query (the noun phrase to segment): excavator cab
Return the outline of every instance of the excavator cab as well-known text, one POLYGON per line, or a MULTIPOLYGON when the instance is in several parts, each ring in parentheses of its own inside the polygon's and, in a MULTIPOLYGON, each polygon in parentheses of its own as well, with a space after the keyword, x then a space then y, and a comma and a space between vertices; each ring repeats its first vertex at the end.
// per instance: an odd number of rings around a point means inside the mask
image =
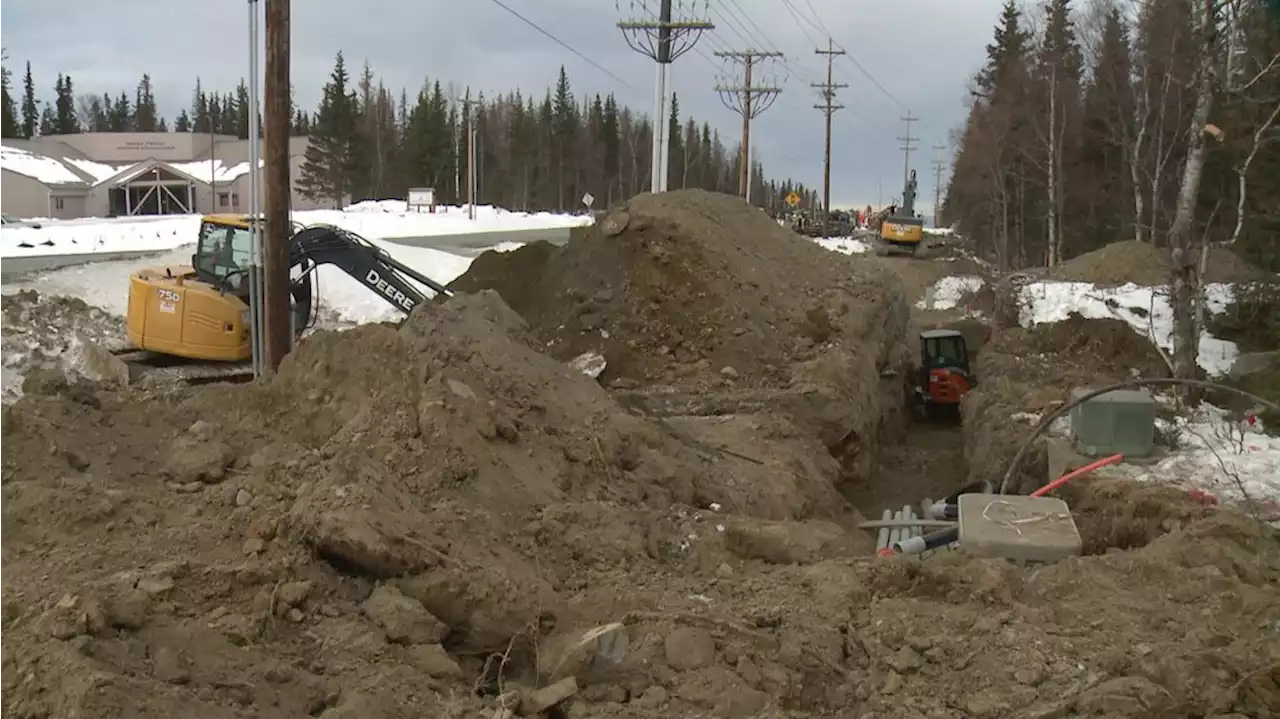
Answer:
POLYGON ((248 270, 251 242, 248 217, 231 215, 210 215, 203 218, 195 252, 191 258, 191 265, 143 269, 131 275, 126 323, 128 340, 137 349, 159 354, 198 360, 237 362, 251 358, 251 345, 248 298, 248 270))
POLYGON ((971 372, 965 339, 961 332, 951 329, 936 329, 922 332, 920 336, 921 350, 921 365, 914 393, 917 407, 926 418, 932 418, 944 411, 957 415, 961 400, 976 383, 971 372))
POLYGON ((252 246, 251 228, 248 217, 226 216, 207 216, 202 223, 196 251, 192 256, 192 265, 197 279, 236 295, 247 301, 249 294, 248 280, 252 246))

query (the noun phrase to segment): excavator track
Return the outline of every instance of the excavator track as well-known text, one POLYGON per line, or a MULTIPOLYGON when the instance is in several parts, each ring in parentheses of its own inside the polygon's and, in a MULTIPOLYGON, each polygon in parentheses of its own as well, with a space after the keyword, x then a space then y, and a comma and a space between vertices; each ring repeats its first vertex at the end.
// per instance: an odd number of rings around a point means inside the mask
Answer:
POLYGON ((129 348, 114 351, 113 355, 125 363, 129 369, 131 384, 142 381, 192 385, 200 385, 216 383, 239 383, 251 381, 253 377, 252 365, 248 362, 214 362, 194 360, 129 348))

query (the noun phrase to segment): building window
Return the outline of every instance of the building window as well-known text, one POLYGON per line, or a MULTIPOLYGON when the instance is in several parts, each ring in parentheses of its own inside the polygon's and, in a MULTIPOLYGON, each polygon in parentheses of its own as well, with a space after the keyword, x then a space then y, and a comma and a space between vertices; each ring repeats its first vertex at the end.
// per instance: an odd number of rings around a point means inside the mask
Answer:
POLYGON ((240 206, 240 202, 238 193, 232 193, 231 200, 232 206, 237 208, 240 206))
POLYGON ((219 207, 225 208, 229 206, 230 200, 230 193, 223 192, 218 194, 218 201, 219 207))
POLYGON ((55 205, 55 209, 60 211, 64 209, 64 198, 60 197, 56 197, 54 201, 55 205))

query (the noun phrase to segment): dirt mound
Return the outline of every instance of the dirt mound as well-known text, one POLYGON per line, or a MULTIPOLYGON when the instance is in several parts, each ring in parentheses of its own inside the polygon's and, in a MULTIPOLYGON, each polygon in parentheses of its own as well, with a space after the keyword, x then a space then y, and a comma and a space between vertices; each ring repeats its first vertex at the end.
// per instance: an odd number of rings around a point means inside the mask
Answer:
POLYGON ((11 578, 3 586, 3 713, 16 717, 362 717, 794 717, 1203 716, 1233 712, 1262 717, 1280 710, 1280 648, 1258 624, 1280 601, 1280 554, 1274 534, 1217 509, 1161 515, 1167 533, 1136 549, 1027 569, 950 554, 926 560, 869 558, 869 537, 850 530, 859 517, 833 490, 840 469, 812 433, 768 411, 649 420, 625 409, 596 382, 534 349, 541 343, 492 292, 419 308, 402 327, 370 326, 305 339, 274 379, 257 384, 146 394, 75 381, 48 381, 3 411, 1 552, 11 578))
MULTIPOLYGON (((1074 387, 1095 387, 1134 378, 1168 376, 1169 370, 1154 347, 1119 319, 1087 319, 1073 312, 1066 320, 1027 328, 1012 328, 995 331, 975 365, 980 384, 964 401, 966 446, 965 455, 970 461, 970 481, 990 480, 999 481, 1014 453, 1038 420, 1038 415, 1063 403, 1074 387)), ((1047 457, 1039 448, 1022 465, 1021 479, 1032 489, 1047 481, 1047 457)))
MULTIPOLYGON (((1110 244, 1067 261, 1049 271, 1048 278, 1057 280, 1087 282, 1103 286, 1133 283, 1143 286, 1156 286, 1168 284, 1169 251, 1138 241, 1125 241, 1110 244)), ((1232 283, 1265 280, 1270 275, 1227 249, 1211 249, 1205 279, 1210 282, 1232 283)))
POLYGON ((7 402, 22 394, 21 386, 25 376, 35 370, 53 368, 67 369, 97 379, 103 379, 109 372, 100 368, 108 363, 103 351, 125 346, 125 329, 123 319, 75 298, 42 295, 34 291, 24 290, 0 297, 0 311, 3 315, 3 329, 0 333, 3 358, 3 396, 7 402))
MULTIPOLYGON (((907 326, 911 312, 899 280, 884 268, 830 252, 790 232, 735 197, 693 190, 639 196, 602 219, 585 235, 558 249, 540 243, 510 253, 485 253, 452 286, 460 290, 496 289, 554 357, 567 361, 588 351, 602 354, 608 363, 601 380, 617 390, 659 385, 674 393, 720 393, 733 396, 722 405, 773 404, 821 435, 829 448, 843 457, 852 472, 867 472, 882 425, 900 424, 901 394, 900 381, 880 375, 908 363, 907 326)), ((672 399, 668 395, 651 402, 635 401, 653 412, 672 399)), ((691 413, 690 402, 675 402, 681 413, 691 413)))
MULTIPOLYGON (((780 418, 748 415, 655 422, 624 411, 595 381, 536 351, 522 321, 491 292, 417 311, 399 330, 380 325, 317 335, 302 344, 269 384, 147 396, 52 382, 6 411, 4 467, 6 629, 26 638, 22 655, 6 653, 5 704, 19 716, 47 713, 114 717, 129 698, 154 694, 145 715, 219 715, 218 704, 277 706, 301 713, 381 712, 380 706, 438 707, 454 681, 490 690, 539 684, 544 654, 590 628, 663 603, 632 599, 637 579, 664 573, 709 578, 723 566, 743 561, 806 562, 870 552, 870 537, 853 530, 860 517, 835 491, 839 468, 813 437, 780 418), (255 677, 269 676, 265 688, 251 689, 255 677)), ((460 685, 461 707, 481 703, 460 685)))

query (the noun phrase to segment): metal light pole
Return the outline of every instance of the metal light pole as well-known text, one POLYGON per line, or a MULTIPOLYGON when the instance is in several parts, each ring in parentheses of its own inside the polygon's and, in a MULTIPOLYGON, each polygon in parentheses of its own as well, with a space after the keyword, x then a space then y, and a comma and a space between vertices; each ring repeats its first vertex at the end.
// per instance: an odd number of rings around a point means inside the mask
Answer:
POLYGON ((263 280, 263 250, 261 224, 260 140, 258 114, 258 100, 260 96, 260 83, 259 0, 248 0, 249 76, 249 119, 250 191, 249 207, 251 247, 249 275, 250 289, 250 304, 253 368, 255 377, 259 377, 265 372, 263 280))
MULTIPOLYGON (((668 100, 671 96, 669 66, 678 57, 693 48, 703 31, 714 29, 714 24, 702 18, 708 17, 709 0, 657 0, 660 9, 656 17, 648 5, 651 0, 630 0, 633 19, 619 22, 618 26, 632 49, 653 59, 657 63, 655 83, 655 106, 653 120, 653 143, 651 165, 651 192, 664 192, 667 188, 670 139, 668 133, 670 120, 668 100), (697 14, 698 4, 702 4, 702 14, 697 14), (685 12, 684 5, 690 6, 685 12)), ((621 0, 617 2, 621 11, 621 0)))

